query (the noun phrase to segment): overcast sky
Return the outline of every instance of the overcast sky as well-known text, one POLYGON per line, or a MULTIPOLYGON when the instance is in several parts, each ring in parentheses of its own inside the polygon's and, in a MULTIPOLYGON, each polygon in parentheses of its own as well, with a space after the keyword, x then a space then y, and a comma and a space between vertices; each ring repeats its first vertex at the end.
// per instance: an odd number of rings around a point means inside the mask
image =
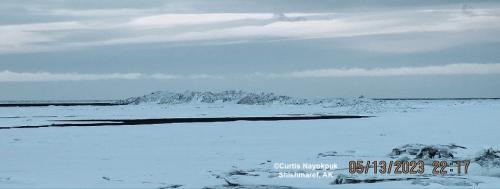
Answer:
POLYGON ((347 1, 329 0, 250 0, 246 1, 228 0, 148 0, 88 0, 84 1, 52 0, 1 0, 0 5, 0 100, 120 99, 160 90, 182 91, 187 90, 205 90, 216 91, 233 89, 257 92, 261 91, 308 97, 352 97, 362 95, 370 97, 500 97, 500 1, 432 1, 408 0, 404 1, 386 0, 371 1, 353 0, 347 1))

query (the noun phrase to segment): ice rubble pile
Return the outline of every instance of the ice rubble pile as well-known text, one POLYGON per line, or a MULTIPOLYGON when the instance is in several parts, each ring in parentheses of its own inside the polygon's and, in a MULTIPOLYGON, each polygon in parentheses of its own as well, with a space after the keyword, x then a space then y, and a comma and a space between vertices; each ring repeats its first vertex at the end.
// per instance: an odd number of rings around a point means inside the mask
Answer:
POLYGON ((165 91, 160 91, 142 96, 129 98, 119 102, 125 104, 177 104, 200 103, 229 103, 253 105, 278 104, 298 104, 296 105, 311 103, 306 99, 280 95, 276 95, 273 93, 252 93, 240 91, 230 90, 231 91, 212 92, 187 91, 180 93, 165 91))
POLYGON ((455 159, 456 149, 466 149, 466 147, 461 146, 453 144, 447 145, 435 145, 413 144, 407 144, 393 149, 389 156, 393 158, 397 158, 401 160, 420 159, 435 159, 433 158, 442 159, 455 159))
POLYGON ((500 150, 496 150, 492 148, 490 148, 480 152, 478 156, 474 159, 476 162, 482 166, 487 167, 500 167, 500 150))
POLYGON ((293 97, 282 95, 277 95, 273 93, 255 93, 232 90, 227 91, 217 92, 184 91, 180 93, 165 91, 158 91, 144 96, 128 98, 119 102, 123 104, 177 104, 200 103, 228 103, 250 105, 284 104, 290 105, 323 104, 333 106, 358 106, 361 104, 370 103, 373 101, 363 97, 351 99, 309 99, 293 97))
POLYGON ((357 98, 300 98, 283 95, 279 95, 272 93, 256 93, 232 90, 228 90, 230 91, 212 92, 188 91, 177 93, 178 92, 160 91, 151 93, 143 96, 133 97, 119 101, 118 103, 125 105, 154 104, 168 105, 199 104, 225 104, 248 105, 317 105, 326 108, 335 108, 344 113, 370 113, 383 112, 389 109, 396 111, 409 109, 407 105, 381 100, 373 100, 362 96, 357 98))

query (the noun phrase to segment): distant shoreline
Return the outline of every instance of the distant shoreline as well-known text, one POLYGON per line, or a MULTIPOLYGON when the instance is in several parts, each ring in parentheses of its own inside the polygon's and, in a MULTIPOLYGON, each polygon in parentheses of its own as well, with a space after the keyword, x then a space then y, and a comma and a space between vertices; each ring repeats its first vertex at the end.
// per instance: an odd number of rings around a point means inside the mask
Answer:
POLYGON ((107 106, 124 105, 117 102, 119 101, 114 101, 108 100, 106 101, 0 101, 0 107, 27 107, 48 106, 107 106))
MULTIPOLYGON (((86 100, 64 101, 52 101, 0 101, 0 107, 32 107, 55 106, 108 106, 127 105, 119 102, 121 100, 86 100)), ((500 98, 368 98, 374 100, 393 101, 400 100, 404 101, 419 100, 500 100, 500 98)))
POLYGON ((253 116, 249 117, 193 117, 167 118, 138 119, 88 119, 66 120, 53 120, 61 123, 46 125, 21 126, 5 127, 0 127, 0 129, 11 129, 34 128, 63 127, 74 127, 97 126, 103 126, 146 125, 166 124, 179 123, 204 123, 223 122, 246 121, 275 121, 298 120, 314 120, 337 119, 350 119, 369 118, 374 116, 345 115, 312 115, 298 116, 288 115, 286 116, 265 116, 257 117, 253 116))
POLYGON ((371 98, 369 99, 376 100, 500 100, 500 98, 371 98))

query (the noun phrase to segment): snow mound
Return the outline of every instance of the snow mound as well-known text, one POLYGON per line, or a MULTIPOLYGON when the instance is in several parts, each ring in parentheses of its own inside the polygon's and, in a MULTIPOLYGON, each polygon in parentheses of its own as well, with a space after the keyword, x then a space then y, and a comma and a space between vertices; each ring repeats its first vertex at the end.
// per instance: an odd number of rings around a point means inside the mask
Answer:
POLYGON ((407 144, 393 149, 389 156, 393 158, 396 158, 404 160, 413 159, 455 159, 456 149, 466 149, 466 147, 460 146, 454 144, 446 145, 435 145, 413 144, 407 144))
POLYGON ((475 162, 484 167, 500 167, 500 150, 496 150, 492 148, 490 148, 480 152, 478 156, 475 158, 475 162))
POLYGON ((370 176, 368 177, 364 175, 352 175, 354 174, 349 175, 343 174, 339 174, 336 179, 333 182, 329 183, 333 185, 350 184, 358 184, 369 183, 367 184, 374 183, 385 182, 406 181, 423 179, 427 179, 429 178, 408 177, 398 177, 390 176, 382 177, 370 176))
POLYGON ((478 180, 467 178, 455 177, 441 178, 437 178, 433 177, 435 178, 425 179, 420 179, 414 180, 411 184, 415 185, 428 186, 432 184, 438 184, 444 186, 450 186, 455 187, 460 186, 458 187, 471 186, 478 186, 478 185, 483 182, 478 180))
POLYGON ((315 105, 320 106, 323 108, 332 108, 336 109, 340 112, 347 114, 368 113, 374 113, 383 112, 388 110, 399 111, 406 111, 412 108, 404 103, 370 99, 362 96, 355 98, 302 98, 283 95, 278 95, 274 93, 257 93, 232 90, 219 92, 195 91, 174 92, 166 91, 158 91, 142 96, 128 98, 117 102, 120 104, 125 105, 156 104, 163 105, 207 105, 211 104, 226 105, 234 104, 235 105, 315 105))
POLYGON ((284 104, 292 105, 315 104, 326 102, 326 101, 331 102, 332 101, 327 99, 317 100, 312 100, 303 98, 299 98, 283 95, 277 95, 273 93, 254 93, 241 91, 229 90, 231 91, 213 92, 187 91, 179 93, 164 91, 159 91, 143 96, 129 98, 118 102, 122 104, 178 104, 201 103, 228 103, 250 105, 284 104))

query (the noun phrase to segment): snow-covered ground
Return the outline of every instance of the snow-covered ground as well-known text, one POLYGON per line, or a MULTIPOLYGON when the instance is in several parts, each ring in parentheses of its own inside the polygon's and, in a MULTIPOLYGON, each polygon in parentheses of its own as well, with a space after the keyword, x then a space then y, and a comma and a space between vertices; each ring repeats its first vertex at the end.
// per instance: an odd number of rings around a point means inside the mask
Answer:
POLYGON ((184 117, 271 116, 296 114, 355 115, 371 115, 376 117, 357 119, 349 119, 252 122, 244 121, 217 123, 184 123, 130 126, 70 127, 14 129, 0 129, 0 188, 204 188, 380 188, 424 188, 447 187, 494 188, 500 186, 500 161, 494 150, 500 149, 500 100, 466 100, 370 101, 356 99, 339 103, 294 105, 288 104, 248 105, 223 103, 150 104, 111 106, 88 106, 10 107, 0 108, 0 127, 53 124, 54 120, 107 118, 114 119, 184 117), (402 160, 426 160, 425 174, 402 174, 374 175, 371 168, 368 174, 350 174, 347 168, 350 160, 381 161, 402 160), (467 176, 450 173, 446 175, 432 175, 432 160, 427 157, 418 158, 410 153, 394 153, 394 149, 414 148, 421 151, 425 147, 436 148, 440 152, 453 154, 453 158, 443 156, 434 160, 472 160, 467 176), (304 164, 338 164, 331 177, 319 178, 280 178, 280 172, 322 173, 330 170, 290 169, 278 169, 277 165, 304 164), (493 154, 477 161, 483 151, 490 148, 493 154))

